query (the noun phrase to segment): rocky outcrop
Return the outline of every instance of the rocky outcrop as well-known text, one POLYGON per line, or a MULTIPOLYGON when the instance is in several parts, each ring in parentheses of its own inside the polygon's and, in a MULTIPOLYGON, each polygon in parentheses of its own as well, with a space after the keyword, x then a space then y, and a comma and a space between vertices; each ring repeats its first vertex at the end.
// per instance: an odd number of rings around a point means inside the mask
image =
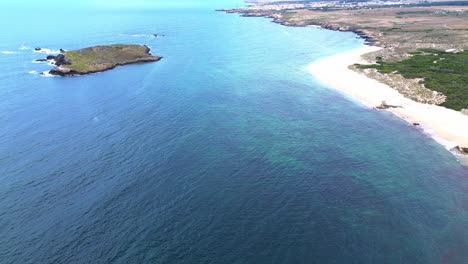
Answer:
POLYGON ((50 74, 55 75, 65 76, 68 75, 81 74, 79 73, 74 71, 69 68, 59 66, 49 71, 50 74))
POLYGON ((313 24, 313 25, 321 27, 325 29, 334 30, 332 31, 348 32, 352 32, 354 33, 364 40, 364 43, 368 45, 377 45, 378 42, 375 39, 372 32, 355 28, 352 27, 329 23, 321 23, 317 22, 313 24))
POLYGON ((386 101, 382 101, 382 103, 380 105, 375 107, 377 109, 384 110, 392 108, 403 108, 400 106, 387 104, 386 101))
POLYGON ((457 146, 451 150, 454 151, 464 155, 468 155, 468 147, 457 146))
POLYGON ((46 59, 48 61, 54 61, 54 64, 57 66, 67 65, 71 65, 72 63, 71 61, 66 58, 64 54, 60 54, 56 56, 51 55, 47 56, 46 59))

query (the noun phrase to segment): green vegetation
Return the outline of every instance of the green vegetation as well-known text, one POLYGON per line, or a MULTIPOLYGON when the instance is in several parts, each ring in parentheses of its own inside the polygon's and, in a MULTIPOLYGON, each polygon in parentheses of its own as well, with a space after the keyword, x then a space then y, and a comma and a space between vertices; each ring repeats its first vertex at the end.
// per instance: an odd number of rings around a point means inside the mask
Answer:
POLYGON ((400 15, 406 15, 423 14, 432 14, 433 12, 434 11, 426 10, 421 10, 419 11, 404 11, 398 12, 395 14, 400 15))
POLYGON ((155 61, 161 58, 153 56, 149 53, 149 49, 145 46, 116 44, 117 45, 97 46, 74 51, 65 51, 65 59, 71 62, 71 65, 64 65, 65 67, 77 72, 82 73, 95 72, 113 68, 118 65, 149 61, 155 61))
POLYGON ((394 62, 390 61, 383 61, 381 57, 377 58, 376 64, 370 65, 357 65, 360 69, 370 68, 374 68, 383 73, 388 73, 397 72, 407 79, 422 78, 426 88, 435 91, 440 92, 447 96, 446 101, 441 105, 455 110, 468 109, 468 50, 456 53, 430 49, 421 49, 410 53, 411 57, 403 60, 394 62))

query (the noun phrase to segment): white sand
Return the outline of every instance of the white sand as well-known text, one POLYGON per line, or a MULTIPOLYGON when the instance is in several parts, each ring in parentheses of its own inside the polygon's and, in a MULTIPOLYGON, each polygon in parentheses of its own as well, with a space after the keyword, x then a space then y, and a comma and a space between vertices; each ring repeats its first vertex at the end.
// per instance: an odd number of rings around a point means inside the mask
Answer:
POLYGON ((439 106, 418 103, 406 98, 397 91, 386 85, 375 80, 369 78, 362 74, 353 71, 348 68, 351 64, 363 62, 360 55, 381 49, 377 47, 365 46, 364 47, 344 53, 336 55, 314 62, 307 67, 308 71, 314 75, 316 79, 330 87, 338 90, 353 98, 357 101, 369 107, 376 107, 383 101, 390 105, 395 105, 402 106, 402 108, 392 108, 388 110, 410 123, 419 123, 426 133, 430 134, 434 139, 449 149, 459 145, 461 146, 468 147, 468 116, 456 111, 439 106))

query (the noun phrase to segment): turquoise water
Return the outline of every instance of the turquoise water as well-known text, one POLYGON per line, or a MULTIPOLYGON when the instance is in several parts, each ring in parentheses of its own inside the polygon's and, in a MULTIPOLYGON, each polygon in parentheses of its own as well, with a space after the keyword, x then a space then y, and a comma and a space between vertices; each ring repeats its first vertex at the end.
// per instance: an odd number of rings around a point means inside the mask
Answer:
POLYGON ((460 165, 452 155, 412 126, 387 113, 367 109, 315 81, 305 70, 306 65, 317 59, 361 46, 363 42, 352 34, 309 28, 289 28, 274 24, 263 18, 245 18, 213 11, 214 7, 115 10, 111 11, 77 9, 45 16, 44 12, 5 13, 0 19, 0 110, 0 263, 466 263, 468 259, 468 170, 460 165), (44 77, 34 73, 48 70, 51 66, 31 62, 47 55, 33 52, 30 48, 71 49, 110 43, 129 43, 146 44, 165 59, 157 63, 122 67, 104 73, 72 78, 44 77), (165 34, 163 38, 151 38, 144 34, 165 34))

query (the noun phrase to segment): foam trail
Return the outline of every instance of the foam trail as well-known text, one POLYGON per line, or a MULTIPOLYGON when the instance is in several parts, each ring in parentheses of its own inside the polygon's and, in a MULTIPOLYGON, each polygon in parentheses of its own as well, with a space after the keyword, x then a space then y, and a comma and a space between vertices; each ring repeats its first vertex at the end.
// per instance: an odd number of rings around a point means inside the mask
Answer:
POLYGON ((13 54, 16 52, 10 51, 1 51, 2 54, 13 54))
POLYGON ((55 77, 55 75, 50 74, 49 71, 45 71, 39 74, 42 76, 45 77, 55 77))
POLYGON ((60 50, 55 50, 44 48, 40 50, 34 50, 35 53, 44 53, 49 55, 58 54, 60 53, 60 50))
POLYGON ((32 48, 28 46, 23 45, 21 46, 20 46, 19 50, 32 50, 32 48))
POLYGON ((163 35, 155 34, 157 35, 153 34, 133 34, 128 36, 137 37, 143 37, 156 38, 160 36, 161 36, 163 35))

